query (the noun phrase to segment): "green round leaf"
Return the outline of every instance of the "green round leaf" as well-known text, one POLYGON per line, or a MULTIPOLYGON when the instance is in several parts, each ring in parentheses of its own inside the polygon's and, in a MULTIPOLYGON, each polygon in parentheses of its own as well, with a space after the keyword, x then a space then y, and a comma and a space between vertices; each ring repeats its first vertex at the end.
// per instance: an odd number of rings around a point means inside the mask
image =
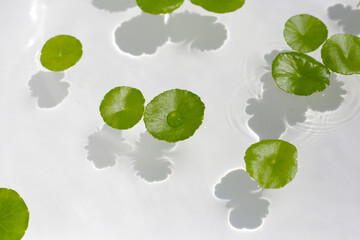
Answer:
POLYGON ((80 59, 83 53, 82 49, 82 45, 80 41, 73 36, 65 35, 58 35, 48 40, 44 45, 42 49, 41 54, 40 60, 42 65, 49 70, 54 71, 63 71, 75 65, 80 59))
POLYGON ((272 63, 272 75, 278 87, 287 93, 291 93, 297 95, 307 96, 312 94, 316 92, 320 92, 324 90, 330 83, 330 71, 322 64, 306 54, 294 52, 279 53, 272 63))
POLYGON ((152 14, 161 14, 170 13, 181 6, 182 5, 184 0, 156 0, 158 1, 150 0, 137 0, 137 4, 144 12, 152 14))
POLYGON ((245 0, 191 0, 192 3, 201 7, 208 11, 216 13, 225 13, 232 12, 242 7, 245 2, 245 0))
POLYGON ((284 37, 287 43, 290 47, 296 51, 304 53, 310 52, 316 50, 320 45, 324 43, 328 35, 328 31, 326 25, 322 21, 317 18, 307 14, 301 14, 292 17, 286 22, 284 32, 284 37))
POLYGON ((253 179, 263 188, 281 188, 291 181, 295 177, 297 170, 297 150, 295 146, 283 140, 263 140, 250 146, 246 151, 245 156, 246 170, 253 179))
POLYGON ((204 115, 205 106, 200 97, 190 91, 178 89, 172 89, 164 92, 155 97, 146 107, 144 115, 144 122, 149 133, 154 137, 160 140, 164 140, 168 142, 175 142, 186 139, 192 136, 202 123, 204 115))
POLYGON ((113 128, 118 129, 128 129, 132 127, 140 121, 143 115, 144 109, 144 104, 145 100, 141 91, 135 88, 124 86, 120 86, 122 87, 117 87, 109 91, 104 97, 100 105, 100 113, 105 123, 113 128))
POLYGON ((360 74, 360 38, 349 34, 336 34, 331 37, 326 41, 321 50, 321 55, 324 65, 334 72, 346 75, 356 74, 360 74))
POLYGON ((0 240, 19 240, 23 237, 28 226, 29 218, 29 212, 27 207, 23 199, 19 195, 16 191, 9 189, 4 188, 0 188, 0 240))

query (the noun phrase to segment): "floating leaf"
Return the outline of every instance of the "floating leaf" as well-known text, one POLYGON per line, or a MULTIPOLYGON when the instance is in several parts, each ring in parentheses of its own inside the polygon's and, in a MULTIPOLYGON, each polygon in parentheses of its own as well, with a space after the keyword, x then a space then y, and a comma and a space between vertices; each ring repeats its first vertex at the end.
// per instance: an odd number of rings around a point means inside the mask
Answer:
POLYGON ((297 171, 297 150, 295 146, 283 140, 263 140, 250 146, 246 151, 245 156, 246 170, 253 179, 263 188, 280 188, 284 186, 294 178, 297 171))
POLYGON ((322 64, 306 54, 294 52, 279 53, 272 63, 272 75, 278 87, 287 93, 291 93, 297 95, 307 96, 312 94, 316 92, 320 92, 324 90, 330 83, 330 71, 322 64))
POLYGON ((120 86, 122 87, 117 87, 109 91, 104 97, 100 105, 100 112, 103 119, 106 124, 116 129, 128 129, 132 127, 140 121, 143 115, 144 109, 144 104, 145 100, 141 91, 135 88, 124 86, 120 86))
POLYGON ((42 49, 41 54, 40 60, 42 65, 49 70, 54 71, 63 71, 75 65, 80 59, 83 53, 82 49, 82 45, 80 41, 73 36, 65 35, 58 35, 48 40, 44 45, 42 49))
POLYGON ((286 22, 284 32, 284 37, 287 43, 290 47, 296 51, 305 53, 313 51, 317 49, 320 45, 324 43, 328 35, 328 31, 326 25, 322 21, 317 18, 307 14, 301 14, 292 17, 286 22))
POLYGON ((331 71, 345 75, 360 74, 360 38, 349 34, 336 34, 331 37, 326 41, 321 50, 321 56, 324 63, 331 71))
POLYGON ((0 188, 0 236, 1 240, 19 240, 23 237, 28 226, 29 218, 29 212, 27 207, 23 199, 19 195, 16 191, 9 189, 4 188, 0 188))
POLYGON ((175 142, 186 139, 192 136, 202 123, 205 107, 204 103, 201 101, 200 97, 190 91, 178 89, 172 89, 164 92, 155 97, 146 107, 144 115, 144 122, 149 133, 154 137, 160 140, 164 140, 168 142, 175 142))
POLYGON ((159 0, 155 1, 151 0, 137 0, 137 3, 140 8, 145 12, 152 14, 161 14, 170 13, 172 12, 183 4, 183 0, 159 0))
POLYGON ((225 13, 232 12, 242 7, 245 2, 245 0, 191 0, 192 3, 196 5, 200 6, 207 10, 211 12, 220 13, 225 13))

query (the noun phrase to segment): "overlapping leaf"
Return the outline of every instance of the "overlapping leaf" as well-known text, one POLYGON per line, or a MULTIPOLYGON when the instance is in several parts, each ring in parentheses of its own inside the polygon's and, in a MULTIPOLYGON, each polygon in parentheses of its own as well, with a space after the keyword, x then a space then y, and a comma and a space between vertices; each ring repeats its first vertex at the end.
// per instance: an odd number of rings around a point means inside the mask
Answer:
POLYGON ((356 74, 360 74, 360 38, 349 34, 335 34, 326 41, 321 50, 321 56, 324 63, 331 71, 342 74, 347 75, 356 74))
POLYGON ((272 63, 272 75, 278 87, 284 91, 290 93, 297 95, 307 96, 312 94, 316 92, 320 92, 324 90, 330 83, 330 73, 328 69, 322 64, 306 54, 294 52, 284 52, 286 53, 281 53, 276 57, 272 63))

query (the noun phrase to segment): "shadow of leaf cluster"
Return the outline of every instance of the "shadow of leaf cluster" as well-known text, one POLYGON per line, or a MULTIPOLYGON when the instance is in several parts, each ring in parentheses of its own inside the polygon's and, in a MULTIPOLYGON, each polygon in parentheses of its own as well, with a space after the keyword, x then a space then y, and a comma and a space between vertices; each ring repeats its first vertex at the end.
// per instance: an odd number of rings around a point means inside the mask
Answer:
POLYGON ((330 80, 330 84, 323 92, 315 93, 310 96, 298 96, 286 93, 277 87, 270 71, 272 61, 280 52, 275 50, 263 57, 267 63, 266 68, 267 72, 261 76, 260 81, 263 85, 263 91, 261 97, 257 98, 250 98, 247 102, 248 105, 246 109, 247 114, 252 115, 248 121, 248 126, 258 135, 260 140, 267 139, 278 139, 286 129, 286 123, 293 127, 295 124, 305 122, 306 118, 306 113, 309 109, 320 112, 334 111, 339 108, 344 99, 344 95, 348 92, 343 87, 343 83, 337 80, 336 75, 332 73, 330 80))
POLYGON ((360 9, 357 9, 350 6, 345 6, 342 4, 336 4, 336 5, 329 7, 327 11, 328 11, 328 17, 332 20, 336 21, 338 25, 342 27, 343 31, 345 34, 358 35, 360 34, 360 9))
POLYGON ((114 12, 126 11, 126 10, 134 7, 137 6, 136 0, 92 0, 92 4, 97 8, 101 10, 105 10, 111 12, 111 13, 114 12))
POLYGON ((227 173, 215 187, 215 196, 220 199, 227 201, 226 207, 230 209, 229 218, 230 223, 234 228, 241 229, 254 229, 261 226, 264 218, 268 215, 269 211, 268 210, 270 203, 266 199, 262 198, 263 191, 254 180, 252 180, 246 171, 242 169, 238 169, 227 173))
POLYGON ((88 152, 87 160, 94 162, 93 163, 95 167, 101 169, 114 166, 117 160, 123 157, 131 159, 133 167, 137 176, 148 182, 158 182, 166 180, 172 173, 171 167, 172 163, 170 158, 170 154, 175 148, 176 144, 157 140, 152 137, 147 131, 140 134, 139 138, 134 147, 127 143, 122 131, 114 129, 106 125, 103 126, 103 127, 88 137, 88 144, 84 147, 88 152))
POLYGON ((143 13, 124 23, 115 30, 115 41, 120 50, 135 56, 146 54, 150 55, 155 53, 157 49, 169 41, 173 43, 184 43, 189 45, 191 49, 196 49, 200 51, 206 51, 219 49, 224 43, 227 37, 227 32, 225 27, 223 24, 216 22, 217 18, 212 16, 203 16, 195 13, 183 12, 184 13, 171 14, 166 23, 164 15, 154 15, 143 13))

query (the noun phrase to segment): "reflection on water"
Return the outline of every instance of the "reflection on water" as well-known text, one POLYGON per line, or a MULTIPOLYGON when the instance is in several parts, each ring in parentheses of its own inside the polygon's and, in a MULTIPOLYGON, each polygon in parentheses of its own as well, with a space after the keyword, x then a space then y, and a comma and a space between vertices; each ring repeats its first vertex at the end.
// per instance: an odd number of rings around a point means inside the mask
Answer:
POLYGON ((215 50, 221 47, 224 43, 227 37, 226 29, 224 25, 216 22, 217 18, 210 16, 203 16, 195 13, 183 12, 184 13, 171 14, 166 24, 164 15, 154 15, 143 13, 124 23, 115 30, 115 41, 120 50, 135 56, 139 56, 145 54, 151 55, 155 53, 157 49, 166 43, 170 38, 170 42, 179 43, 183 42, 189 44, 192 49, 203 51, 215 50))
POLYGON ((337 4, 328 8, 328 15, 331 20, 335 20, 343 29, 344 33, 349 34, 355 35, 359 35, 360 33, 360 9, 358 8, 354 8, 350 6, 345 6, 341 4, 337 4))
POLYGON ((220 199, 227 201, 226 207, 230 209, 229 220, 232 226, 238 229, 254 229, 261 226, 264 218, 268 215, 268 209, 270 204, 268 200, 262 198, 262 193, 263 191, 254 180, 252 180, 246 171, 242 169, 238 169, 227 173, 215 187, 215 196, 220 199))
POLYGON ((140 138, 136 145, 135 149, 131 152, 130 156, 133 160, 133 166, 135 171, 137 175, 148 182, 157 182, 166 180, 172 172, 171 168, 170 168, 172 164, 169 158, 167 153, 171 152, 176 144, 158 140, 153 137, 146 131, 140 135, 140 138))
POLYGON ((124 11, 130 8, 137 6, 136 1, 137 0, 93 0, 92 3, 96 8, 106 10, 110 12, 115 12, 124 11))
MULTIPOLYGON (((235 90, 227 109, 226 116, 228 122, 232 129, 240 132, 242 136, 246 136, 250 138, 257 137, 260 139, 283 137, 284 133, 288 137, 297 139, 298 141, 309 142, 309 137, 313 140, 320 140, 320 138, 340 130, 345 126, 359 119, 360 115, 360 96, 357 91, 360 87, 360 75, 353 75, 349 76, 331 73, 330 84, 322 93, 315 93, 310 96, 298 96, 285 93, 277 87, 271 75, 270 69, 272 61, 280 51, 273 51, 261 57, 265 64, 259 64, 259 54, 247 56, 246 61, 250 63, 247 69, 252 66, 253 70, 246 72, 239 83, 239 87, 235 90)), ((279 48, 279 46, 270 46, 270 49, 274 49, 279 48)))
POLYGON ((260 140, 265 139, 274 139, 278 138, 285 132, 287 124, 291 126, 305 122, 306 118, 306 112, 310 109, 314 111, 321 112, 333 111, 337 109, 344 100, 344 95, 348 92, 343 88, 344 84, 336 79, 336 75, 332 74, 329 87, 321 93, 315 93, 310 96, 298 96, 286 93, 277 87, 271 75, 270 68, 272 61, 280 51, 274 51, 264 56, 267 63, 267 68, 269 71, 264 74, 260 79, 260 80, 263 85, 263 92, 260 98, 251 98, 247 101, 248 105, 245 112, 251 116, 248 122, 248 126, 258 135, 260 140))
POLYGON ((62 81, 65 75, 64 72, 46 72, 40 71, 32 76, 28 84, 31 92, 31 96, 37 98, 37 103, 40 108, 53 108, 60 104, 64 99, 68 96, 69 92, 68 90, 71 85, 67 82, 62 81))
MULTIPOLYGON (((330 85, 322 93, 315 93, 310 96, 298 96, 286 93, 277 87, 270 71, 262 76, 260 80, 263 84, 263 92, 261 98, 249 98, 246 112, 251 116, 248 122, 249 127, 258 135, 260 140, 265 139, 270 139, 279 138, 286 129, 286 124, 293 126, 299 123, 303 123, 306 119, 305 115, 308 109, 320 112, 333 111, 337 109, 344 100, 343 95, 347 94, 343 87, 343 83, 339 82, 333 73, 330 81, 330 85)), ((273 60, 280 51, 273 51, 273 52, 265 56, 269 69, 273 60)))

